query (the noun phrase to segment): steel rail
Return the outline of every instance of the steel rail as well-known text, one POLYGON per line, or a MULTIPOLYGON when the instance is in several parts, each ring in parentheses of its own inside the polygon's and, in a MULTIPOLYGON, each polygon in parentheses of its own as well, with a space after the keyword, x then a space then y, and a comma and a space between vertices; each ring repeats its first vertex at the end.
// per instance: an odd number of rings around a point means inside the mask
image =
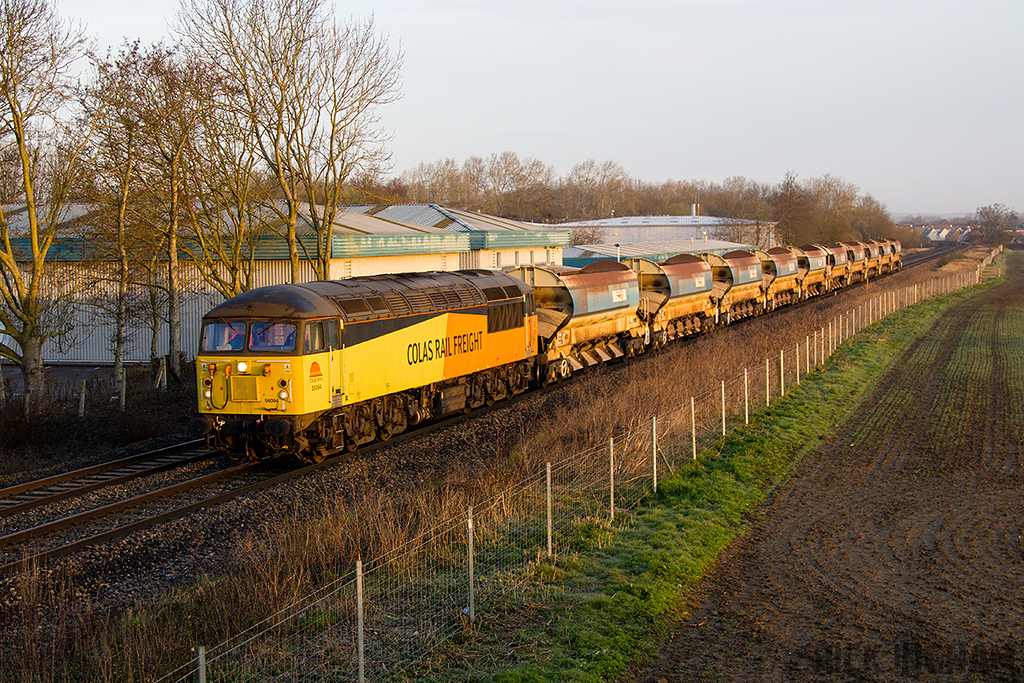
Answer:
POLYGON ((211 483, 242 472, 259 464, 257 463, 246 463, 234 467, 176 484, 120 501, 95 508, 0 537, 0 551, 11 545, 18 544, 88 521, 96 519, 130 508, 135 507, 171 495, 211 483))
POLYGON ((114 485, 177 468, 186 465, 216 457, 219 453, 209 452, 182 458, 139 470, 128 472, 72 488, 5 506, 0 508, 0 518, 9 517, 19 513, 85 494, 114 485))
POLYGON ((0 489, 0 499, 8 497, 43 487, 65 482, 72 479, 81 478, 113 469, 132 465, 179 450, 197 445, 206 441, 203 439, 195 439, 117 460, 99 464, 28 482, 0 489))

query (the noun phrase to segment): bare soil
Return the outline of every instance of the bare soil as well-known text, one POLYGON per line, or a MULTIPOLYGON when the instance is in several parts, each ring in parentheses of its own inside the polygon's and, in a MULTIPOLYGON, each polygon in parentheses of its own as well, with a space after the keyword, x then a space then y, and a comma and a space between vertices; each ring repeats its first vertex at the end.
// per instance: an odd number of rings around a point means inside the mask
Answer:
POLYGON ((652 683, 695 681, 1024 681, 1024 418, 1024 256, 1010 254, 1004 283, 950 307, 905 353, 831 442, 806 457, 793 477, 752 522, 750 531, 726 553, 653 664, 634 678, 652 683))

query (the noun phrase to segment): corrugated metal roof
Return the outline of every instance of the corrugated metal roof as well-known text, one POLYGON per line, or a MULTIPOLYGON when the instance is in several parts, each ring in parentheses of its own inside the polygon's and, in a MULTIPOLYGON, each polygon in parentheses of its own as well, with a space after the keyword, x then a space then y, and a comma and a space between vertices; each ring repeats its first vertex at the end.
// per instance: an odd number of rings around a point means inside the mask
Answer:
POLYGON ((431 204, 395 204, 393 205, 350 205, 343 207, 349 212, 403 224, 440 229, 445 229, 454 221, 435 205, 431 204))
MULTIPOLYGON (((704 216, 627 216, 603 219, 569 222, 556 224, 551 227, 560 228, 598 227, 607 228, 660 227, 690 227, 694 228, 745 225, 756 225, 758 221, 743 219, 739 219, 704 216)), ((771 221, 759 221, 764 225, 774 225, 771 221)))
MULTIPOLYGON (((4 217, 13 236, 20 236, 27 235, 28 225, 28 218, 27 205, 16 205, 5 206, 4 217)), ((58 225, 70 227, 77 221, 95 210, 95 205, 84 203, 68 203, 61 207, 58 221, 58 225)), ((41 222, 46 220, 49 207, 45 205, 37 205, 37 220, 41 222)))
MULTIPOLYGON (((393 205, 348 205, 343 207, 348 211, 415 225, 435 227, 457 232, 462 232, 478 230, 483 231, 532 231, 548 229, 546 225, 519 221, 431 204, 395 204, 393 205)), ((562 226, 549 226, 555 229, 562 229, 562 226)))
POLYGON ((719 240, 710 240, 621 244, 617 249, 615 245, 603 244, 581 245, 568 246, 563 249, 563 264, 580 267, 597 260, 610 259, 644 258, 657 262, 661 262, 679 254, 696 254, 709 253, 721 255, 730 251, 754 249, 754 246, 719 240))

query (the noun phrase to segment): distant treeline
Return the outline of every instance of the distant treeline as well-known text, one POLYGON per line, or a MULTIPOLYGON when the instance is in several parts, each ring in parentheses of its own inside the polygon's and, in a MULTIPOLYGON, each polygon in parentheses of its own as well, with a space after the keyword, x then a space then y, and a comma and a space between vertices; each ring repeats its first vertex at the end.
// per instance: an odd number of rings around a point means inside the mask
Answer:
POLYGON ((832 175, 802 179, 790 172, 777 184, 762 183, 737 175, 720 183, 704 180, 649 182, 634 179, 618 162, 588 160, 574 166, 561 177, 553 167, 533 158, 522 158, 511 151, 484 157, 471 157, 462 163, 450 158, 418 166, 389 181, 354 181, 352 202, 426 202, 526 221, 549 223, 638 215, 689 215, 696 204, 701 215, 777 222, 777 238, 789 245, 891 236, 910 244, 917 239, 910 230, 898 230, 885 206, 853 183, 832 175))

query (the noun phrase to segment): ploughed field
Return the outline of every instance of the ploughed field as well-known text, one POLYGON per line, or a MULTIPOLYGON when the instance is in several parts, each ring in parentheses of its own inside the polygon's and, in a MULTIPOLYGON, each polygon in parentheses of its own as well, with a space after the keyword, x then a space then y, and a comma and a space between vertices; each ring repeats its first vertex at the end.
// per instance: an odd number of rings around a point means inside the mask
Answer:
POLYGON ((969 681, 1024 680, 1024 254, 1010 253, 1005 282, 951 307, 903 355, 835 438, 805 458, 791 479, 766 506, 748 534, 726 553, 655 662, 643 676, 645 681, 969 681))

